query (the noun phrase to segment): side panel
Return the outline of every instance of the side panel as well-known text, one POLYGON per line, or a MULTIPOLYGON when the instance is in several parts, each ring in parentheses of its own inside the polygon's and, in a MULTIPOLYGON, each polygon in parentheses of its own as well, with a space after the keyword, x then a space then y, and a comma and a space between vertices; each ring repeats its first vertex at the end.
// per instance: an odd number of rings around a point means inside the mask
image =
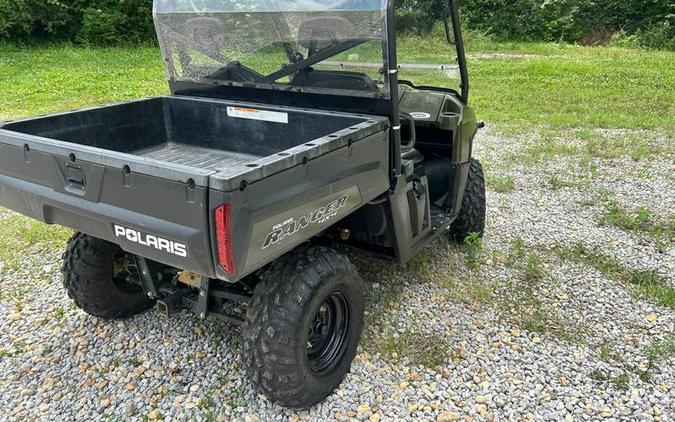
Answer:
MULTIPOLYGON (((237 270, 235 275, 228 275, 215 263, 218 279, 235 281, 268 263, 330 227, 360 207, 388 190, 390 186, 388 167, 388 131, 382 131, 334 151, 247 186, 243 191, 224 192, 212 189, 210 195, 210 213, 214 216, 215 209, 223 204, 231 204, 231 222, 232 240, 235 264, 237 270)), ((218 257, 216 241, 214 235, 213 256, 218 257)))
POLYGON ((120 168, 109 167, 79 159, 73 162, 69 156, 20 147, 0 142, 0 205, 49 224, 60 224, 118 244, 125 250, 171 266, 187 269, 209 276, 214 275, 209 237, 207 206, 207 189, 182 183, 131 172, 127 174, 120 168))

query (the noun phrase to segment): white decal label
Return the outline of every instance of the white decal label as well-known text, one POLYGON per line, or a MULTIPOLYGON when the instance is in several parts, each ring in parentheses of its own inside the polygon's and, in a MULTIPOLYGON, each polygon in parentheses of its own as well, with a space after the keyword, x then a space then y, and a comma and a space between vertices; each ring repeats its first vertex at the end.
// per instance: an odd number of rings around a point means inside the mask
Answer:
POLYGON ((431 114, 423 112, 413 112, 409 114, 413 117, 413 118, 418 120, 423 119, 427 119, 431 118, 431 114))
POLYGON ((339 211, 348 204, 349 195, 345 195, 312 211, 305 215, 302 215, 296 218, 292 217, 284 221, 273 226, 272 231, 267 234, 262 247, 263 250, 282 241, 286 238, 295 234, 311 225, 317 224, 317 225, 325 223, 329 221, 338 214, 339 211))
POLYGON ((229 117, 241 118, 245 119, 281 123, 288 124, 288 113, 254 109, 250 108, 232 107, 227 107, 227 113, 229 117))
POLYGON ((119 238, 124 238, 129 241, 139 244, 143 246, 149 247, 184 258, 188 256, 187 246, 183 243, 173 241, 154 235, 140 232, 140 231, 114 224, 114 235, 119 238))

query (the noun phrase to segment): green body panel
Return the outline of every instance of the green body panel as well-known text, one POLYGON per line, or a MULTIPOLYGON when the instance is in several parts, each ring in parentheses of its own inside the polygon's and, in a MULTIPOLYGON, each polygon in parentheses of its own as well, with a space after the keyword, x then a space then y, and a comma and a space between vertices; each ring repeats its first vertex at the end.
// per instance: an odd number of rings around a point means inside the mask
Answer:
POLYGON ((456 96, 448 93, 423 90, 403 90, 400 95, 400 107, 401 111, 412 115, 415 119, 416 127, 435 127, 449 132, 449 136, 453 137, 447 141, 452 141, 452 162, 458 164, 466 163, 470 161, 472 150, 472 142, 477 130, 477 121, 475 111, 471 106, 463 104, 456 96))
POLYGON ((472 153, 473 140, 477 131, 477 119, 473 107, 464 104, 461 122, 458 128, 455 145, 456 145, 455 157, 458 157, 457 162, 465 163, 470 161, 472 153))

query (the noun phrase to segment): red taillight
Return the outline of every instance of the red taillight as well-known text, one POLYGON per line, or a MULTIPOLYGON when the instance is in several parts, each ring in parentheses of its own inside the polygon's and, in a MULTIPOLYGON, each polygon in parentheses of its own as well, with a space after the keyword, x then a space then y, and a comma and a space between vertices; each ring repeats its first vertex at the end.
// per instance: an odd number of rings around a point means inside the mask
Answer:
POLYGON ((230 222, 231 218, 231 208, 227 203, 217 208, 215 212, 215 221, 217 245, 218 256, 219 264, 227 274, 234 274, 236 271, 233 256, 233 247, 231 233, 231 226, 230 222))

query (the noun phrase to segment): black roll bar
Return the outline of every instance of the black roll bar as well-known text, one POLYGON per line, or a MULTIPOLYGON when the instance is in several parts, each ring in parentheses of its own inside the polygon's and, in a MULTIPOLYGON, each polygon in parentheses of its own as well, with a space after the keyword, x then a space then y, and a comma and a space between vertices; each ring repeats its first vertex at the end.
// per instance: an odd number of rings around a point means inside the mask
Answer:
POLYGON ((449 4, 450 10, 450 17, 452 21, 454 39, 457 56, 457 62, 459 66, 461 83, 460 87, 461 91, 460 97, 465 104, 468 104, 469 98, 469 81, 466 57, 462 35, 459 8, 461 0, 450 0, 449 4))

